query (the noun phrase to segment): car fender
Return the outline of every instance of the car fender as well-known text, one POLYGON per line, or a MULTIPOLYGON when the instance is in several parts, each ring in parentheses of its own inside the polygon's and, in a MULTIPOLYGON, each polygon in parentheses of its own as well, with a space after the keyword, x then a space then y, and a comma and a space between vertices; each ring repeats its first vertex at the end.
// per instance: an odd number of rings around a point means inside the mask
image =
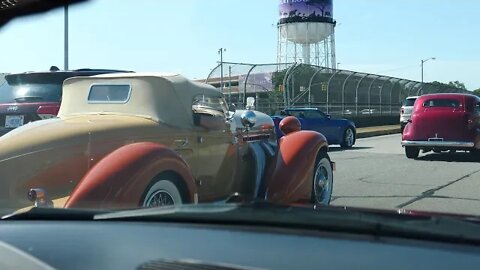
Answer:
POLYGON ((184 160, 173 150, 166 146, 154 143, 144 142, 126 145, 114 151, 105 157, 89 170, 73 191, 65 205, 65 208, 99 208, 112 209, 131 208, 138 207, 145 191, 155 177, 161 173, 166 172, 172 172, 177 175, 185 186, 187 199, 191 202, 197 202, 197 194, 194 179, 188 166, 184 160))
POLYGON ((311 197, 314 169, 317 155, 321 151, 327 151, 328 147, 326 138, 320 133, 313 131, 291 131, 279 140, 278 150, 276 155, 267 172, 265 183, 266 188, 265 199, 271 202, 284 204, 295 203, 311 203, 311 197))
POLYGON ((411 134, 412 132, 412 124, 410 120, 404 127, 404 129, 402 135, 402 140, 410 140, 410 138, 411 138, 413 134, 411 134))

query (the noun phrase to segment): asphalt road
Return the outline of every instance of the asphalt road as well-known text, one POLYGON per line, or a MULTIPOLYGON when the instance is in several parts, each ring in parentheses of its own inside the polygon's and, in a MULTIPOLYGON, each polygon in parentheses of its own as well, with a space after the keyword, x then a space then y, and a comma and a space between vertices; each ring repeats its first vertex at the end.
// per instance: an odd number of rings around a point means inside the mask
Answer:
POLYGON ((401 135, 391 135, 359 139, 353 149, 347 150, 332 146, 329 155, 337 164, 337 170, 334 175, 334 187, 332 201, 333 205, 389 209, 395 209, 402 208, 407 209, 480 215, 480 162, 464 152, 448 154, 421 153, 417 160, 411 160, 407 159, 400 144, 401 135))

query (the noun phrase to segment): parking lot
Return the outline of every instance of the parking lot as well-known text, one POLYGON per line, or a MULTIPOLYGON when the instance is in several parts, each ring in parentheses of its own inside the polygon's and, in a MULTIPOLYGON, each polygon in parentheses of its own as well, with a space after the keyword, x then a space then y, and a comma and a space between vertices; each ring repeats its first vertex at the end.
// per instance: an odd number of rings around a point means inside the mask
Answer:
POLYGON ((467 153, 460 152, 455 154, 437 154, 431 153, 423 154, 416 160, 410 160, 405 157, 404 151, 400 144, 401 136, 398 134, 359 139, 353 149, 344 151, 340 148, 331 147, 330 157, 337 162, 337 170, 335 176, 332 204, 385 209, 400 208, 457 213, 480 214, 480 200, 477 195, 480 188, 480 169, 477 162, 467 153))

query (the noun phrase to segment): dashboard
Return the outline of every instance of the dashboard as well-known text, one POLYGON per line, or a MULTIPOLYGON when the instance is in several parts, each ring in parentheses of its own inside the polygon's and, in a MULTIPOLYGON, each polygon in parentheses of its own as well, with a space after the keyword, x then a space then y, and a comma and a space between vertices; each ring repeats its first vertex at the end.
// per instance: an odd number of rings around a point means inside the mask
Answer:
POLYGON ((52 269, 98 269, 278 269, 436 269, 477 269, 480 264, 480 247, 468 246, 400 239, 339 233, 328 233, 319 231, 242 226, 189 224, 179 223, 99 221, 5 221, 0 224, 0 269, 52 269))

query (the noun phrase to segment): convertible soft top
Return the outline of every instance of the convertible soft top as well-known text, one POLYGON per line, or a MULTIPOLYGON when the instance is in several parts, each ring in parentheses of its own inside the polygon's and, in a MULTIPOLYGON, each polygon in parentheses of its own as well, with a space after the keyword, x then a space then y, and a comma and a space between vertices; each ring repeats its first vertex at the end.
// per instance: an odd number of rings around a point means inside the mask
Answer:
POLYGON ((134 115, 149 118, 154 121, 163 123, 174 126, 188 128, 193 126, 192 107, 192 103, 195 97, 199 95, 206 94, 212 96, 221 96, 223 95, 212 86, 205 84, 193 82, 178 74, 140 73, 115 73, 88 77, 76 77, 68 79, 64 82, 62 102, 60 110, 58 115, 60 118, 75 115, 88 114, 115 114, 134 115), (113 86, 117 85, 130 86, 130 91, 128 99, 124 102, 95 102, 89 101, 90 90, 94 85, 107 86, 113 86))

